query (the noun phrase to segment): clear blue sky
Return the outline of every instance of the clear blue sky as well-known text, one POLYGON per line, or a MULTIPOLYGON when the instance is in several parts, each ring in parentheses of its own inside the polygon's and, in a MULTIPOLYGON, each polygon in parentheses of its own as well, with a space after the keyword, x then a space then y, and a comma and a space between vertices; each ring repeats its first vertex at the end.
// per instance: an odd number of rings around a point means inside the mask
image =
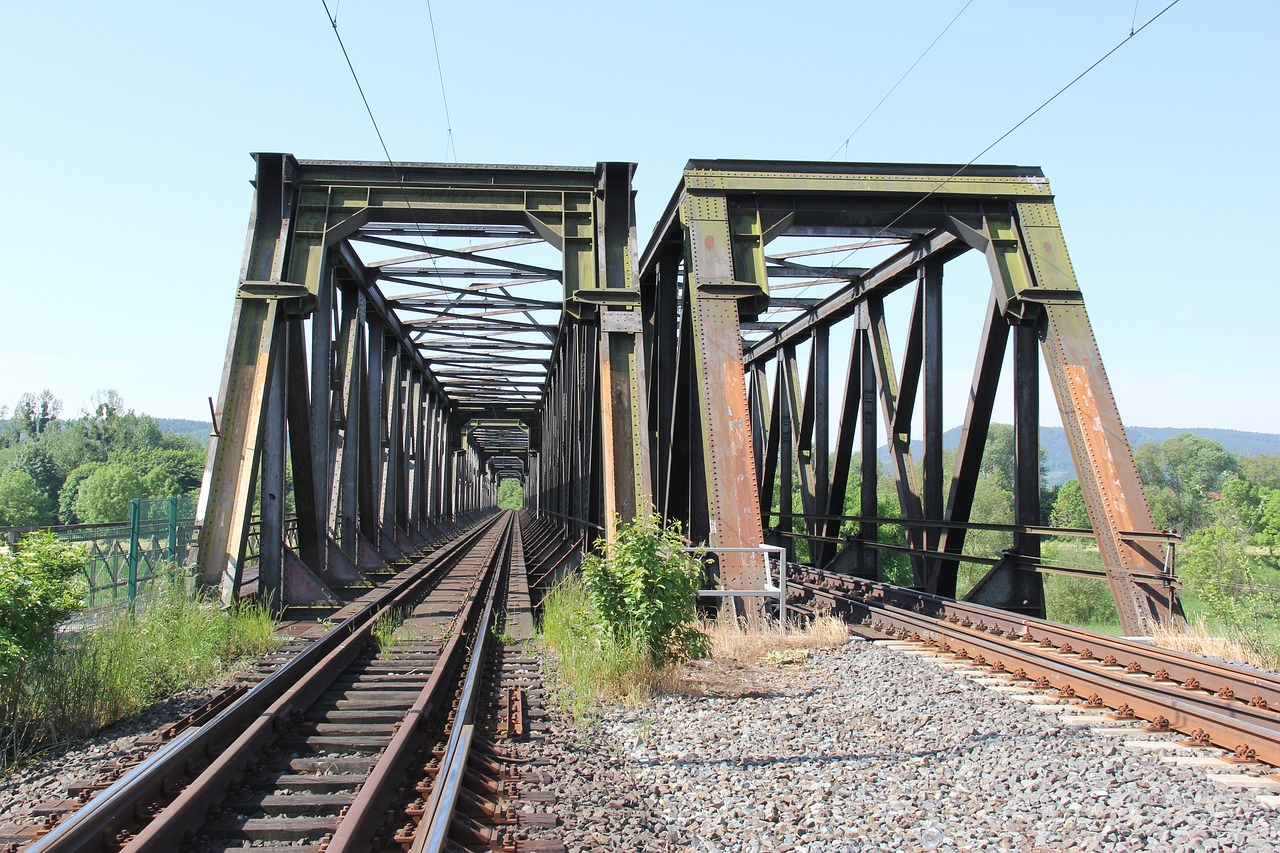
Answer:
MULTIPOLYGON (((157 416, 207 418, 207 396, 216 395, 251 196, 249 151, 289 151, 303 158, 381 160, 383 155, 319 2, 81 3, 7 3, 0 33, 0 148, 7 166, 0 238, 5 260, 0 276, 0 405, 47 386, 76 414, 96 389, 115 388, 130 406, 157 416)), ((1143 426, 1206 426, 1280 433, 1280 381, 1277 377, 1277 178, 1280 3, 1184 0, 981 160, 1043 166, 1056 192, 1068 243, 1124 420, 1143 426)), ((688 158, 844 159, 841 143, 965 2, 936 0, 910 3, 810 2, 435 2, 433 6, 457 157, 464 162, 587 165, 606 159, 636 160, 639 232, 643 243, 688 158)), ((1129 33, 1134 2, 976 0, 849 145, 848 160, 964 163, 1129 33)), ((446 125, 425 2, 342 0, 337 21, 394 158, 437 162, 448 157, 446 125)), ((948 427, 959 421, 961 388, 949 394, 948 427)), ((1139 26, 1166 3, 1138 0, 1139 26)), ((950 324, 947 335, 976 337, 977 331, 950 324)), ((968 362, 951 365, 967 383, 968 362)))

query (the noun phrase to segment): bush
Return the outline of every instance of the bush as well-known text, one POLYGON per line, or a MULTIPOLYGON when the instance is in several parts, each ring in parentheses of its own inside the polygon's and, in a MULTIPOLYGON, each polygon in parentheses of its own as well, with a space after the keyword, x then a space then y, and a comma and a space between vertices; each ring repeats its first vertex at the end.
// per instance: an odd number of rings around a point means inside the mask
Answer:
POLYGON ((81 549, 61 542, 49 532, 36 532, 22 538, 15 553, 0 553, 0 675, 10 676, 16 673, 25 659, 38 655, 51 643, 57 626, 69 616, 83 607, 83 585, 74 575, 84 567, 85 555, 81 549))
POLYGON ((635 704, 648 697, 660 679, 660 672, 647 648, 634 633, 605 631, 601 617, 581 576, 571 575, 548 592, 542 603, 539 640, 553 651, 557 660, 557 692, 562 706, 579 721, 591 714, 603 700, 620 700, 628 704, 635 704))
POLYGON ((684 553, 685 541, 677 522, 665 527, 658 516, 646 513, 629 522, 620 523, 611 550, 588 557, 582 565, 583 576, 593 605, 601 616, 604 629, 616 643, 640 642, 658 666, 706 656, 709 651, 709 639, 697 626, 696 597, 703 576, 701 553, 684 553))

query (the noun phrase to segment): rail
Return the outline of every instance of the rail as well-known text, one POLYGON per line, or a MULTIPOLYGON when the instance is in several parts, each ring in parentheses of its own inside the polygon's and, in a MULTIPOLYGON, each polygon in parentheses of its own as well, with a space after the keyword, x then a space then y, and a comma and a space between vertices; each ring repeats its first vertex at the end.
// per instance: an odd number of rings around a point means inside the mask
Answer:
POLYGON ((126 775, 90 801, 93 807, 79 810, 29 850, 39 853, 99 850, 103 840, 131 827, 139 802, 169 802, 167 794, 192 766, 208 766, 152 821, 141 829, 130 845, 131 850, 177 850, 187 826, 226 790, 242 769, 249 751, 273 738, 275 729, 311 696, 320 694, 342 664, 355 658, 368 642, 378 619, 420 596, 493 525, 482 524, 425 557, 394 586, 387 587, 322 637, 203 726, 194 728, 151 758, 148 771, 126 775))
POLYGON ((1224 665, 1190 655, 1041 620, 1014 616, 1004 611, 867 580, 806 568, 799 571, 797 587, 880 633, 926 643, 1019 680, 1031 680, 1045 688, 1056 688, 1063 698, 1083 697, 1092 705, 1113 707, 1119 717, 1143 717, 1155 731, 1174 730, 1187 734, 1192 742, 1203 745, 1213 744, 1235 752, 1238 758, 1280 765, 1280 678, 1268 673, 1224 665))

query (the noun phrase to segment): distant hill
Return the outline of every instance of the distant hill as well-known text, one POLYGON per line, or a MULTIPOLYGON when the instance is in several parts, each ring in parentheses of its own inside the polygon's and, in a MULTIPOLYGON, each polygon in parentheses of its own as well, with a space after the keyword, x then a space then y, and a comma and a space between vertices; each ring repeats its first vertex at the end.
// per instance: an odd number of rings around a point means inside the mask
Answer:
POLYGON ((212 430, 211 423, 197 420, 154 418, 160 429, 164 433, 190 436, 206 446, 212 430))
MULTIPOLYGON (((1141 444, 1161 442, 1175 435, 1188 432, 1217 441, 1228 451, 1237 455, 1280 454, 1280 435, 1222 429, 1198 428, 1169 428, 1132 426, 1125 429, 1135 451, 1141 444)), ((1041 426, 1040 439, 1045 451, 1046 479, 1049 486, 1056 486, 1076 476, 1064 428, 1041 426)), ((944 449, 954 449, 958 444, 962 428, 956 426, 943 434, 944 449)), ((888 446, 880 447, 879 456, 885 463, 890 461, 888 446)), ((912 444, 913 455, 923 453, 923 444, 917 441, 912 444)))

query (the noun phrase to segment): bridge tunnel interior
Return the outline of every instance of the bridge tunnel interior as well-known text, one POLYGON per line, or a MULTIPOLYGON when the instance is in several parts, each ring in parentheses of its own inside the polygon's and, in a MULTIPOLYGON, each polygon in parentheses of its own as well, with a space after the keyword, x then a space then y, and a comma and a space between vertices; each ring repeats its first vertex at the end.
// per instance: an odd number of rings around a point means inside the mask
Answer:
MULTIPOLYGON (((356 163, 259 153, 255 198, 202 499, 201 576, 229 599, 242 593, 255 562, 258 586, 282 601, 313 599, 494 506, 500 479, 520 479, 529 509, 556 522, 582 548, 650 505, 714 548, 754 547, 771 540, 819 565, 878 576, 881 526, 902 525, 915 586, 952 595, 1000 372, 1010 351, 1018 455, 1013 549, 983 558, 991 569, 978 586, 988 602, 1043 613, 1037 433, 1042 369, 1063 418, 1122 618, 1135 628, 1178 615, 1174 589, 1089 326, 1044 174, 1028 167, 691 161, 645 249, 637 247, 630 163, 561 167, 356 163), (951 471, 943 470, 943 267, 967 254, 989 270, 977 348, 960 442, 951 471), (887 446, 902 517, 881 519, 874 499, 879 445, 887 446), (851 484, 864 496, 858 514, 846 515, 844 498, 851 484), (285 517, 286 467, 290 469, 296 518, 285 517), (895 321, 884 308, 909 296, 910 309, 895 321), (892 327, 906 335, 899 353, 890 342, 892 327)), ((758 566, 729 555, 719 565, 726 586, 761 584, 758 566)))

